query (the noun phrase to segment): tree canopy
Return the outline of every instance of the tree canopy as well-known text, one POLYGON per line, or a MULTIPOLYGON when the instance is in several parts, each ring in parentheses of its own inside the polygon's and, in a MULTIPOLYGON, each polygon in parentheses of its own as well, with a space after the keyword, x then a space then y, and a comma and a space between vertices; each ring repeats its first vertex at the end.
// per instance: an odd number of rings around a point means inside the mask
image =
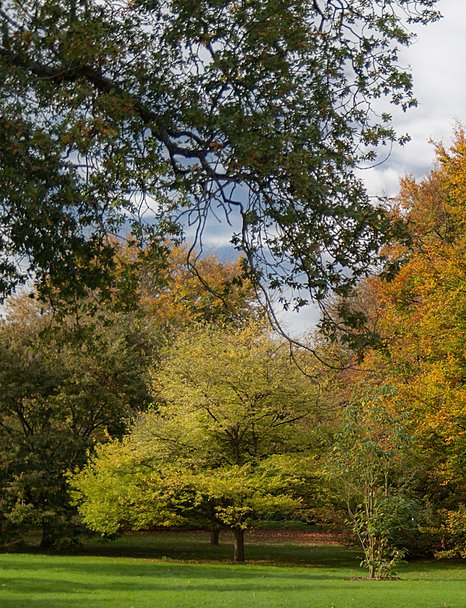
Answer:
POLYGON ((423 530, 429 531, 431 547, 445 555, 464 555, 466 522, 463 506, 466 498, 465 459, 466 400, 465 381, 466 374, 465 349, 465 243, 466 142, 463 128, 457 128, 450 149, 440 144, 436 145, 437 165, 424 179, 404 178, 398 200, 400 212, 407 220, 411 236, 410 248, 396 242, 387 251, 388 255, 401 263, 401 270, 391 282, 372 277, 361 288, 361 293, 354 300, 355 314, 363 307, 369 313, 374 331, 378 333, 378 347, 366 351, 361 365, 355 367, 353 385, 363 377, 366 385, 376 387, 389 386, 392 390, 385 393, 380 402, 388 417, 403 417, 405 433, 413 438, 417 462, 415 492, 425 506, 423 530))
POLYGON ((71 521, 73 513, 67 498, 65 476, 67 470, 85 461, 87 453, 95 443, 109 436, 120 436, 125 428, 125 420, 148 403, 149 395, 144 376, 150 352, 151 358, 156 345, 149 345, 149 333, 139 319, 121 314, 112 318, 81 318, 78 324, 71 315, 57 323, 50 311, 43 312, 26 297, 16 303, 8 318, 0 323, 0 440, 1 534, 13 535, 31 526, 43 530, 42 545, 49 545, 74 535, 71 521))
POLYGON ((162 250, 153 251, 151 247, 140 249, 133 244, 118 248, 116 255, 116 280, 112 293, 111 308, 127 310, 139 310, 140 314, 148 318, 161 329, 173 332, 192 324, 206 322, 234 325, 239 325, 249 319, 260 316, 263 312, 259 306, 254 288, 251 282, 243 277, 242 262, 239 258, 232 262, 222 261, 212 253, 202 257, 195 269, 187 263, 188 250, 185 244, 180 246, 166 242, 162 250))
POLYGON ((8 299, 0 325, 0 485, 2 496, 0 503, 0 536, 13 536, 32 526, 43 527, 44 543, 62 542, 74 529, 70 524, 74 515, 66 493, 65 474, 67 470, 83 463, 98 441, 105 442, 124 433, 129 419, 149 405, 147 368, 156 366, 163 343, 187 326, 203 321, 215 320, 230 327, 238 326, 255 316, 251 285, 246 281, 237 286, 233 280, 240 274, 239 264, 223 264, 213 255, 202 261, 204 276, 217 289, 214 295, 184 264, 184 250, 177 247, 165 250, 166 256, 153 258, 150 251, 138 251, 128 247, 117 251, 117 282, 112 292, 112 300, 90 310, 86 303, 55 313, 52 308, 24 294, 8 299))
POLYGON ((317 388, 298 369, 290 358, 287 345, 273 340, 259 327, 252 324, 234 331, 212 326, 200 326, 182 334, 162 353, 161 362, 153 372, 153 394, 164 402, 153 411, 140 415, 123 441, 101 447, 94 458, 71 481, 84 522, 93 529, 108 534, 129 527, 138 529, 155 525, 175 525, 186 522, 232 528, 235 538, 235 560, 244 561, 243 532, 255 517, 296 509, 300 504, 295 490, 309 473, 306 469, 305 451, 312 443, 312 431, 316 416, 317 388))
POLYGON ((409 24, 436 20, 435 0, 227 0, 137 0, 119 3, 108 0, 5 0, 0 6, 0 219, 0 292, 6 294, 34 273, 43 291, 53 283, 65 293, 106 287, 113 264, 113 243, 106 237, 130 230, 137 239, 157 238, 157 232, 177 234, 186 226, 193 228, 197 242, 201 244, 203 227, 214 216, 231 225, 230 242, 247 257, 252 278, 280 291, 284 304, 302 305, 309 297, 322 301, 330 289, 344 295, 373 264, 381 244, 389 235, 392 226, 383 209, 371 204, 354 171, 355 165, 374 159, 377 145, 397 140, 388 112, 379 116, 371 103, 383 96, 405 109, 414 104, 410 74, 398 64, 398 49, 412 41, 409 24), (282 288, 296 289, 294 296, 283 295, 282 288))

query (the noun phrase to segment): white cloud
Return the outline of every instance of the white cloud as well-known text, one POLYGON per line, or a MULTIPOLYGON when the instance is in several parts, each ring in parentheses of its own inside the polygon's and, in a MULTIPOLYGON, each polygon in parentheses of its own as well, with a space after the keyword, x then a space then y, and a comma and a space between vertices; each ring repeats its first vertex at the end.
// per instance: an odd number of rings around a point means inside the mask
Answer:
POLYGON ((417 27, 418 40, 402 53, 400 59, 403 64, 410 67, 413 75, 415 95, 419 103, 418 107, 405 113, 394 114, 395 124, 399 132, 408 132, 412 140, 401 148, 395 148, 391 156, 382 167, 366 172, 365 179, 370 194, 379 194, 383 192, 394 195, 397 191, 397 181, 405 174, 413 174, 419 177, 425 175, 431 168, 435 156, 433 147, 429 140, 449 142, 456 122, 466 121, 466 89, 464 83, 466 56, 466 3, 459 0, 439 0, 438 7, 444 18, 433 24, 417 27))

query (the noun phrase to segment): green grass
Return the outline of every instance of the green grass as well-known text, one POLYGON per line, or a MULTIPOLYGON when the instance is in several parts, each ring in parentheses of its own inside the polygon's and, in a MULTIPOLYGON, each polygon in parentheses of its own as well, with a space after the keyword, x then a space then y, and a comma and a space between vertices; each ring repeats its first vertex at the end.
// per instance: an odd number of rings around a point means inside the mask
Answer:
POLYGON ((226 544, 212 549, 205 538, 195 534, 175 534, 163 533, 119 539, 115 544, 102 545, 95 542, 85 547, 85 555, 0 554, 0 608, 7 608, 197 608, 414 608, 466 608, 466 568, 458 563, 419 561, 403 566, 400 581, 355 581, 350 578, 364 574, 358 567, 357 551, 346 547, 332 546, 311 547, 303 545, 286 543, 279 544, 257 543, 248 546, 248 558, 262 561, 237 566, 226 562, 232 548, 226 544), (198 562, 176 561, 182 556, 198 562), (120 557, 123 552, 132 557, 120 557))

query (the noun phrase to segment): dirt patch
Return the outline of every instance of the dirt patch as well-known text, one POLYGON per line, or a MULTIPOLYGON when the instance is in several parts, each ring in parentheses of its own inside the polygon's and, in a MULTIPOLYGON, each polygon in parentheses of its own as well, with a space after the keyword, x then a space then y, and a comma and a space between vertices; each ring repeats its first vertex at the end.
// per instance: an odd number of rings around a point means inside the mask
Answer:
MULTIPOLYGON (((251 542, 267 544, 290 544, 310 546, 335 545, 348 545, 348 538, 344 534, 328 531, 321 531, 290 529, 283 529, 261 528, 254 530, 246 530, 245 534, 246 538, 246 542, 251 542)), ((205 530, 193 529, 187 530, 160 528, 155 528, 150 532, 132 532, 130 536, 140 535, 143 536, 150 536, 156 532, 159 535, 179 535, 183 538, 187 533, 191 536, 199 536, 199 538, 205 540, 209 532, 205 530)), ((230 535, 231 531, 225 529, 221 531, 220 538, 230 535)))
POLYGON ((387 577, 375 577, 371 578, 366 576, 367 577, 353 577, 347 580, 358 581, 396 581, 401 580, 400 577, 395 576, 387 577))
POLYGON ((344 536, 335 532, 325 531, 287 530, 262 529, 258 530, 247 531, 247 537, 255 542, 275 544, 297 544, 309 546, 328 545, 339 545, 344 544, 344 536))

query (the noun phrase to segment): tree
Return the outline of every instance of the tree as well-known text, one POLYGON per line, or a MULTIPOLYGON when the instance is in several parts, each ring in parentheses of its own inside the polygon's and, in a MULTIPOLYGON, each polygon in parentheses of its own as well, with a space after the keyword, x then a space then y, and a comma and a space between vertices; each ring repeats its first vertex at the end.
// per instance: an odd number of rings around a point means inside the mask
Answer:
POLYGON ((404 421, 390 410, 385 402, 391 391, 386 386, 376 391, 360 391, 359 399, 348 405, 345 411, 340 430, 336 435, 332 453, 329 460, 329 468, 338 494, 343 499, 352 529, 365 553, 361 565, 369 569, 369 578, 386 578, 394 575, 400 560, 406 552, 401 544, 405 535, 415 526, 416 503, 413 490, 416 471, 411 453, 413 440, 406 432, 404 421))
POLYGON ((257 318, 263 313, 259 306, 254 288, 251 282, 243 277, 242 260, 237 258, 234 262, 221 261, 214 253, 204 257, 194 268, 187 263, 188 251, 186 244, 178 245, 166 242, 162 256, 160 250, 155 252, 149 247, 141 250, 133 244, 119 249, 117 255, 118 278, 112 297, 113 307, 119 309, 136 309, 165 332, 173 332, 198 322, 221 323, 235 326, 243 323, 249 319, 257 318))
POLYGON ((164 402, 154 411, 140 416, 123 442, 104 447, 71 482, 84 521, 89 527, 102 533, 111 533, 125 527, 147 527, 151 525, 170 525, 195 519, 232 529, 234 535, 234 561, 244 561, 244 531, 256 516, 298 508, 299 501, 293 490, 306 474, 306 450, 311 442, 317 395, 316 388, 298 369, 290 358, 286 345, 269 337, 260 327, 250 325, 232 332, 214 326, 199 326, 181 335, 163 353, 160 366, 153 373, 154 394, 164 402), (111 507, 104 496, 111 496, 111 507))
MULTIPOLYGON (((386 252, 402 268, 391 282, 375 278, 363 285, 362 291, 370 296, 373 326, 379 337, 378 347, 367 350, 357 374, 365 374, 366 383, 375 386, 386 384, 394 387, 393 394, 385 400, 389 410, 404 416, 406 432, 416 438, 417 457, 420 462, 416 490, 430 515, 421 527, 428 532, 429 549, 447 555, 461 555, 464 551, 464 518, 462 514, 466 498, 465 464, 466 394, 464 380, 466 375, 464 322, 466 277, 464 263, 466 238, 464 197, 466 190, 466 141, 462 128, 457 128, 451 149, 437 144, 437 164, 427 177, 418 181, 411 177, 403 179, 399 200, 400 213, 406 217, 410 227, 411 247, 395 242, 386 252)), ((359 309, 360 300, 354 303, 359 309)))
POLYGON ((405 110, 414 104, 410 74, 398 65, 398 50, 413 40, 408 24, 436 20, 435 0, 326 0, 292 1, 142 0, 121 4, 106 0, 6 0, 0 8, 0 77, 3 84, 0 100, 1 292, 5 294, 34 273, 43 294, 58 284, 63 295, 83 294, 88 289, 106 291, 114 265, 114 246, 108 234, 122 234, 129 224, 137 241, 158 232, 178 234, 183 226, 193 226, 200 244, 205 223, 215 215, 232 226, 231 243, 246 255, 252 279, 278 291, 286 304, 302 305, 309 297, 321 302, 330 289, 344 295, 372 267, 382 242, 391 235, 392 223, 382 208, 372 205, 354 171, 354 166, 374 159, 376 146, 397 140, 388 112, 379 117, 371 103, 382 95, 405 110), (289 299, 285 287, 296 291, 289 299), (141 223, 151 208, 150 221, 141 223))
POLYGON ((120 315, 117 319, 81 318, 78 326, 70 317, 58 325, 49 311, 41 314, 28 298, 23 298, 0 328, 0 386, 1 514, 5 532, 22 532, 31 527, 42 529, 42 546, 47 547, 73 534, 72 517, 74 513, 67 499, 65 472, 85 461, 87 452, 92 449, 95 442, 109 436, 120 436, 125 427, 125 420, 148 402, 148 392, 144 377, 147 361, 146 342, 140 331, 141 321, 120 315))

